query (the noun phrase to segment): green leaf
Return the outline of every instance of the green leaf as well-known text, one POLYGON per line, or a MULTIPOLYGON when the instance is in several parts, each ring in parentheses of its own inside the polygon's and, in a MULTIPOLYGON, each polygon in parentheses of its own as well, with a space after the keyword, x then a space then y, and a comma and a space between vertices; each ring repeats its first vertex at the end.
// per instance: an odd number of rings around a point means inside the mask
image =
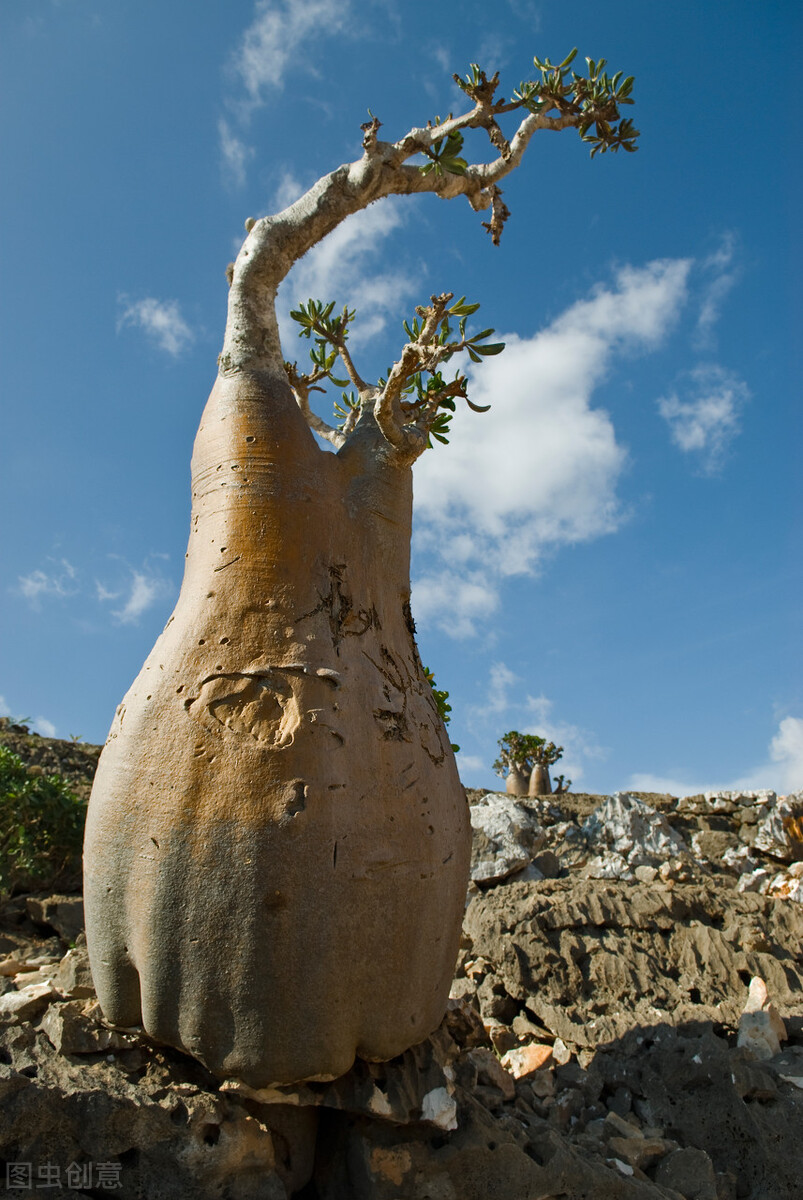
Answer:
POLYGON ((471 401, 468 397, 464 397, 470 409, 476 412, 480 413, 489 411, 492 405, 483 406, 477 405, 471 401))
POLYGON ((483 356, 493 356, 497 355, 503 351, 505 347, 505 343, 491 343, 493 344, 479 345, 474 347, 479 354, 483 356))

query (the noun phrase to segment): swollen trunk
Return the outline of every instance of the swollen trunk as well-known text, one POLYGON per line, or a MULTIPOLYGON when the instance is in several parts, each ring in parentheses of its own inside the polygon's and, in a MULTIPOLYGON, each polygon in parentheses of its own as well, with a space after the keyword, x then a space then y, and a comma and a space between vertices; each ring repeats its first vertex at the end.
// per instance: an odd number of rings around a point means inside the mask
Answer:
POLYGON ((153 1038, 186 1049, 219 1075, 237 1076, 253 1086, 339 1076, 356 1056, 386 1060, 425 1037, 440 1021, 448 995, 463 913, 470 838, 466 803, 446 734, 418 657, 409 609, 410 471, 393 465, 371 417, 365 416, 348 447, 336 455, 319 450, 284 382, 267 375, 218 380, 205 411, 193 455, 193 512, 185 576, 176 610, 118 711, 98 768, 88 815, 85 849, 85 900, 92 971, 103 1010, 114 1024, 141 1024, 153 1038))

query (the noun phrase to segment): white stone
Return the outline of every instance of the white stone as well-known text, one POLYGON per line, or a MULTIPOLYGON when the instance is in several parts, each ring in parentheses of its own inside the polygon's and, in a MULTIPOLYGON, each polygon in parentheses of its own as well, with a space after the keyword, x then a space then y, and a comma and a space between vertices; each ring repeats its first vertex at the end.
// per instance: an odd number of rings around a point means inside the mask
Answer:
POLYGON ((444 1086, 429 1091, 423 1098, 421 1113, 421 1119, 431 1123, 447 1132, 458 1128, 456 1102, 444 1086))
POLYGON ((475 851, 472 857, 471 879, 478 883, 492 883, 503 879, 528 866, 545 841, 545 834, 535 816, 525 804, 503 793, 489 793, 469 809, 472 828, 487 839, 487 845, 478 845, 475 836, 475 851))
MULTIPOLYGON (((688 857, 689 851, 685 842, 671 827, 664 816, 637 798, 627 793, 616 793, 608 798, 591 814, 582 827, 590 848, 607 851, 624 859, 631 871, 640 866, 658 867, 669 858, 688 857)), ((595 876, 621 878, 626 877, 620 874, 595 876)))
POLYGON ((8 992, 0 997, 0 1017, 4 1016, 24 1020, 46 1006, 49 1001, 55 997, 56 993, 49 983, 43 982, 38 982, 14 991, 8 992))
POLYGON ((601 879, 632 880, 634 876, 626 860, 621 855, 613 853, 607 853, 590 858, 581 872, 586 878, 601 879))
POLYGON ((737 891, 742 892, 753 892, 762 893, 766 891, 772 878, 771 872, 763 868, 759 868, 749 873, 742 874, 737 884, 737 891))
POLYGON ((761 805, 759 809, 757 826, 751 841, 752 846, 771 854, 783 861, 790 862, 795 856, 796 851, 785 826, 785 822, 797 815, 798 804, 786 798, 779 801, 773 800, 761 805))

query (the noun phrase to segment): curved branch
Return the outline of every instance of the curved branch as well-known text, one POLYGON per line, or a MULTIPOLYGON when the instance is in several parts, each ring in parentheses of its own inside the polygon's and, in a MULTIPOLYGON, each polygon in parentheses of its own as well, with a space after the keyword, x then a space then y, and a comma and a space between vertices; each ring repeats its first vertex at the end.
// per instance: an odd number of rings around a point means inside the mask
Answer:
MULTIPOLYGON (((452 132, 472 127, 486 127, 491 136, 496 122, 492 106, 480 101, 468 112, 428 128, 414 128, 395 144, 377 140, 378 122, 374 120, 365 132, 363 157, 351 164, 344 164, 319 180, 306 194, 279 214, 256 221, 247 235, 233 268, 229 300, 229 312, 223 349, 219 361, 221 372, 225 374, 245 369, 279 372, 282 358, 274 305, 276 289, 295 262, 349 216, 387 195, 432 193, 444 199, 465 195, 476 212, 494 206, 494 186, 519 165, 533 135, 541 129, 557 131, 587 122, 589 113, 564 112, 552 118, 543 112, 526 114, 504 152, 489 163, 469 165, 462 175, 432 171, 427 174, 405 160, 425 152, 452 132)), ((498 232, 502 224, 497 220, 490 223, 498 232)))

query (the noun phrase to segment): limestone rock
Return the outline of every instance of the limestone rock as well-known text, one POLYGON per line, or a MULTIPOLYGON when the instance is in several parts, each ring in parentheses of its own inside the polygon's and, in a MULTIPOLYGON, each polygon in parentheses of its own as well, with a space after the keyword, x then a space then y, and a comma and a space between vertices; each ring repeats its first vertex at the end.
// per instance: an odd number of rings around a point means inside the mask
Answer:
POLYGON ((37 982, 0 996, 0 1019, 4 1018, 13 1021, 21 1021, 29 1019, 46 1007, 48 1003, 55 995, 54 989, 47 983, 37 982))
POLYGON ((803 802, 796 794, 778 799, 772 795, 758 807, 757 816, 758 820, 752 842, 753 847, 785 862, 790 862, 803 859, 803 802))
POLYGON ((489 1086, 497 1088, 506 1099, 512 1099, 515 1094, 515 1083, 513 1078, 497 1059, 492 1052, 482 1047, 479 1047, 470 1051, 468 1057, 472 1064, 476 1067, 479 1080, 489 1086))
POLYGON ((532 811, 526 805, 502 793, 489 793, 470 808, 471 823, 474 831, 472 855, 471 878, 479 884, 489 884, 503 879, 529 865, 544 842, 544 832, 532 811))
POLYGON ((715 1172, 710 1157, 702 1150, 691 1147, 675 1149, 658 1163, 655 1173, 655 1181, 662 1186, 674 1189, 688 1200, 717 1200, 717 1189, 715 1172))
POLYGON ((94 1021, 84 1013, 83 1001, 77 1000, 66 1003, 50 1005, 41 1022, 41 1027, 57 1051, 65 1055, 97 1054, 103 1052, 131 1049, 138 1043, 135 1037, 114 1031, 94 1021))
POLYGON ((26 901, 27 910, 32 920, 38 924, 48 926, 67 942, 74 942, 83 931, 84 925, 83 898, 69 895, 53 895, 48 897, 28 897, 26 901))
POLYGON ((748 999, 739 1022, 737 1046, 748 1048, 759 1059, 769 1059, 780 1053, 781 1047, 780 1042, 787 1039, 786 1027, 777 1009, 770 999, 766 984, 760 977, 754 977, 750 983, 748 999))
POLYGON ((61 961, 53 980, 55 986, 61 993, 74 999, 94 997, 94 990, 87 952, 85 948, 74 948, 69 951, 61 961))
POLYGON ((511 1049, 502 1056, 501 1063, 505 1070, 516 1079, 525 1079, 551 1063, 553 1059, 552 1047, 547 1045, 532 1044, 511 1049))
POLYGON ((670 858, 689 858, 688 846, 663 815, 636 797, 626 793, 616 793, 605 799, 583 824, 582 831, 592 852, 597 850, 597 855, 587 869, 589 876, 595 878, 632 878, 636 867, 649 866, 658 868, 670 858))

